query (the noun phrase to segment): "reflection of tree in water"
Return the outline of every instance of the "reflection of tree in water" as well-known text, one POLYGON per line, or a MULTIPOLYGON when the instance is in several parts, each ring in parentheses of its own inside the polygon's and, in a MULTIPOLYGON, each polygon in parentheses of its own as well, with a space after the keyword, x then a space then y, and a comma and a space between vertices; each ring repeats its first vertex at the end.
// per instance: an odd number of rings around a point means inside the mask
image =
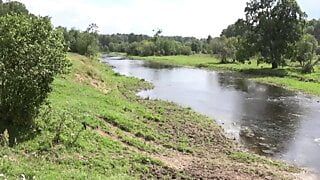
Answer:
POLYGON ((249 88, 249 86, 248 81, 244 80, 244 77, 237 73, 233 73, 227 72, 229 73, 219 73, 218 76, 218 81, 220 86, 224 89, 228 89, 232 88, 236 90, 239 90, 244 92, 248 92, 249 88))
POLYGON ((293 140, 295 134, 299 126, 300 118, 295 114, 300 114, 302 110, 298 102, 294 102, 292 99, 293 93, 277 87, 265 85, 246 80, 240 77, 232 77, 232 74, 220 74, 218 78, 219 85, 224 88, 231 88, 245 92, 244 96, 238 104, 242 111, 240 119, 240 127, 246 127, 256 135, 253 137, 248 137, 242 136, 242 140, 251 148, 259 153, 263 154, 265 153, 280 152, 284 151, 289 143, 288 142, 293 140))
POLYGON ((174 69, 176 66, 171 65, 162 63, 154 62, 146 61, 148 62, 144 62, 143 64, 143 68, 144 67, 155 69, 174 69))
POLYGON ((174 68, 174 66, 167 65, 159 63, 153 62, 143 62, 142 67, 143 65, 143 69, 137 69, 138 72, 137 73, 141 75, 141 73, 145 73, 144 74, 143 76, 148 79, 152 79, 154 81, 167 82, 171 79, 170 77, 174 75, 174 72, 172 71, 174 68))

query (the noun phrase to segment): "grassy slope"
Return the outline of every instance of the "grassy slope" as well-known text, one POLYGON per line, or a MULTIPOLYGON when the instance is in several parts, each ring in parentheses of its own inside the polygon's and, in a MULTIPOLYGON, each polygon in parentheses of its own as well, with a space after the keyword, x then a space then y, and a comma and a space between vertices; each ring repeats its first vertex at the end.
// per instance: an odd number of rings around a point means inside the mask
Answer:
POLYGON ((75 54, 68 54, 73 66, 70 74, 56 79, 53 85, 54 90, 49 98, 52 108, 43 108, 41 116, 37 119, 38 133, 34 138, 25 141, 13 147, 0 147, 0 175, 12 179, 22 176, 29 178, 34 177, 38 179, 64 179, 68 178, 85 179, 109 179, 164 178, 221 178, 259 179, 267 177, 276 179, 287 178, 293 178, 292 173, 298 170, 285 164, 240 151, 234 143, 224 137, 222 130, 211 120, 192 111, 167 102, 140 99, 134 95, 138 89, 150 87, 150 85, 137 79, 120 76, 107 67, 96 60, 92 60, 75 54))
POLYGON ((155 56, 147 57, 131 57, 139 59, 150 60, 169 64, 198 67, 201 67, 218 70, 227 70, 238 71, 243 73, 249 75, 249 77, 255 79, 260 82, 268 83, 285 87, 292 90, 296 90, 315 95, 320 95, 320 66, 316 67, 315 73, 309 74, 301 74, 297 68, 289 67, 281 68, 276 70, 272 70, 270 65, 266 64, 260 64, 259 66, 253 61, 249 63, 244 64, 240 63, 220 64, 218 59, 215 58, 208 55, 193 55, 191 56, 167 56, 159 57, 155 56))

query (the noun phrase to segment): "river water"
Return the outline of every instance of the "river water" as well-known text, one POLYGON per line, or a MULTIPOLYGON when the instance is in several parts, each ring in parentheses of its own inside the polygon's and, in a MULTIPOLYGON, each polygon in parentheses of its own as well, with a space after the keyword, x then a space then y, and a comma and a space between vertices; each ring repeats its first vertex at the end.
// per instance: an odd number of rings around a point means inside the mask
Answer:
POLYGON ((196 111, 210 117, 223 127, 228 136, 236 139, 248 149, 259 154, 287 161, 293 164, 309 168, 318 172, 320 171, 320 107, 319 98, 309 96, 288 91, 282 88, 258 83, 248 80, 239 74, 227 72, 224 73, 195 68, 173 67, 156 63, 134 60, 121 60, 117 58, 104 57, 104 61, 113 67, 115 71, 123 75, 136 77, 144 79, 154 84, 154 89, 140 92, 139 96, 171 101, 179 104, 183 106, 190 107, 196 111))

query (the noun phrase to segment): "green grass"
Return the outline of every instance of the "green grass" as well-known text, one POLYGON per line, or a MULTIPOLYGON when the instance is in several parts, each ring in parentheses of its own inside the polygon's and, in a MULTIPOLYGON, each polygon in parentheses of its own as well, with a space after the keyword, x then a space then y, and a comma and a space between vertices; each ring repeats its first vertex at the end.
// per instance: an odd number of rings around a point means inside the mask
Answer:
POLYGON ((278 69, 271 69, 271 65, 267 64, 261 64, 257 65, 256 61, 253 60, 249 62, 243 63, 237 63, 221 64, 219 60, 215 57, 208 55, 192 55, 190 56, 160 56, 140 57, 134 56, 129 58, 147 60, 154 61, 167 64, 174 65, 189 66, 193 67, 206 68, 216 70, 228 70, 240 72, 244 74, 248 75, 248 77, 259 82, 267 83, 280 86, 292 90, 300 91, 306 93, 316 95, 320 95, 320 66, 315 67, 315 72, 308 74, 304 74, 301 72, 299 67, 295 67, 294 63, 291 66, 281 67, 278 69))
POLYGON ((154 134, 152 129, 139 122, 130 114, 126 113, 122 108, 129 107, 136 109, 138 115, 149 114, 141 105, 133 103, 123 100, 122 94, 114 88, 122 84, 133 87, 142 86, 138 80, 115 76, 111 70, 104 67, 96 60, 92 60, 73 54, 68 57, 72 60, 73 66, 70 75, 63 77, 57 78, 53 84, 54 90, 49 98, 52 108, 49 117, 40 116, 37 123, 42 132, 36 138, 19 144, 13 148, 1 148, 0 172, 10 178, 16 178, 23 174, 29 178, 34 176, 38 179, 63 179, 67 178, 86 179, 102 179, 111 177, 118 178, 118 176, 125 177, 139 177, 141 173, 147 172, 149 165, 140 163, 141 155, 133 152, 129 152, 118 142, 107 138, 103 138, 93 131, 84 130, 81 123, 85 122, 93 127, 98 126, 108 131, 107 127, 96 116, 103 116, 108 118, 121 124, 131 131, 142 131, 143 135, 154 134), (55 136, 56 130, 64 120, 63 127, 59 143, 54 144, 52 142, 55 136), (100 86, 92 83, 93 78, 98 82, 107 84, 100 86), (81 135, 76 139, 78 132, 81 135), (106 96, 104 91, 109 92, 106 96))
POLYGON ((95 59, 91 59, 75 54, 69 54, 68 57, 73 64, 70 74, 56 78, 53 84, 53 91, 49 97, 50 107, 44 106, 41 111, 41 115, 35 121, 36 126, 34 130, 35 136, 17 144, 13 147, 2 146, 0 150, 0 173, 9 179, 16 179, 21 177, 41 179, 147 179, 160 178, 164 179, 181 178, 199 178, 199 174, 205 179, 212 177, 228 177, 232 179, 238 177, 248 179, 271 176, 277 179, 288 176, 293 171, 285 166, 280 166, 256 158, 255 165, 240 158, 236 160, 229 154, 238 150, 237 146, 223 135, 222 129, 210 119, 194 112, 188 108, 183 108, 171 103, 157 100, 146 100, 138 98, 135 94, 139 89, 152 87, 152 85, 138 79, 125 77, 113 72, 110 68, 95 59), (188 156, 180 161, 190 161, 190 168, 176 170, 174 160, 182 156, 188 156), (217 167, 223 170, 213 174, 217 167), (200 159, 194 163, 193 158, 200 159), (166 160, 162 157, 172 158, 166 160))
POLYGON ((284 87, 285 88, 290 90, 303 92, 309 94, 316 95, 320 95, 320 83, 318 82, 310 82, 300 81, 292 78, 288 78, 270 77, 266 77, 264 78, 257 78, 254 80, 261 82, 275 85, 284 87))
POLYGON ((273 161, 267 158, 255 155, 245 152, 232 152, 229 156, 236 161, 249 163, 251 164, 255 164, 255 163, 263 161, 266 164, 273 165, 271 166, 276 166, 276 167, 285 169, 288 168, 288 169, 293 168, 293 169, 296 167, 291 167, 286 164, 282 162, 279 162, 273 161))
POLYGON ((239 63, 221 64, 219 59, 213 56, 209 55, 199 54, 195 54, 197 55, 185 56, 180 55, 178 56, 151 56, 147 57, 131 56, 131 58, 146 60, 150 60, 164 63, 174 65, 190 66, 195 67, 202 67, 213 68, 229 70, 236 70, 241 71, 239 70, 254 69, 258 69, 262 67, 267 68, 270 66, 266 64, 263 64, 259 66, 258 66, 253 62, 249 64, 250 63, 244 63, 246 64, 239 63))

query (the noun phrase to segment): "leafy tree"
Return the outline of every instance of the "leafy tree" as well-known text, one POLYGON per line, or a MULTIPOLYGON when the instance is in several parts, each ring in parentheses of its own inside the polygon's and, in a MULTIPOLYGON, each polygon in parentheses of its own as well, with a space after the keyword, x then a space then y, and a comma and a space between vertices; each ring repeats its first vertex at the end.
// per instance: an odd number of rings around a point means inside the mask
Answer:
POLYGON ((160 29, 154 29, 153 32, 155 33, 153 37, 153 41, 156 42, 157 42, 160 37, 160 35, 161 35, 163 31, 160 29))
POLYGON ((221 60, 221 63, 225 63, 229 62, 226 60, 231 59, 235 59, 236 51, 236 44, 237 42, 236 38, 227 38, 224 36, 222 37, 214 38, 211 42, 210 46, 211 50, 212 53, 218 55, 218 56, 221 60))
POLYGON ((228 38, 233 37, 244 36, 245 32, 246 33, 248 29, 248 27, 246 23, 243 19, 238 19, 235 24, 230 25, 225 29, 222 31, 221 36, 224 36, 228 38))
POLYGON ((29 13, 25 5, 19 2, 15 1, 11 1, 3 3, 1 0, 0 5, 0 16, 3 16, 7 14, 29 14, 29 13))
POLYGON ((191 44, 191 50, 196 53, 197 53, 201 52, 202 46, 201 48, 201 43, 198 41, 193 41, 191 44))
POLYGON ((66 39, 68 46, 69 44, 69 50, 72 52, 77 52, 77 40, 78 40, 81 33, 80 31, 72 28, 65 37, 65 41, 66 39))
POLYGON ((99 31, 98 30, 99 26, 98 28, 97 24, 93 23, 91 23, 88 27, 86 31, 87 32, 92 34, 96 34, 97 35, 99 31))
POLYGON ((182 45, 178 47, 178 54, 185 55, 191 55, 192 53, 191 47, 190 46, 182 45))
POLYGON ((154 30, 155 34, 153 38, 145 35, 127 34, 98 35, 99 43, 101 49, 105 51, 107 50, 113 52, 125 52, 131 55, 143 56, 152 55, 177 55, 179 54, 188 55, 192 54, 191 48, 198 53, 199 52, 206 52, 205 47, 206 49, 206 44, 200 40, 193 37, 187 37, 175 36, 171 37, 161 36, 162 30, 154 30))
MULTIPOLYGON (((55 76, 59 74, 64 73, 69 63, 66 58, 65 46, 62 33, 54 29, 48 17, 39 17, 24 15, 7 15, 0 17, 0 123, 6 124, 10 127, 21 125, 25 126, 31 124, 34 117, 38 115, 40 106, 44 103, 51 89, 50 85, 53 81, 55 76)), ((15 128, 8 128, 10 137, 15 137, 15 128)))
POLYGON ((67 29, 67 28, 60 26, 56 28, 56 29, 62 33, 65 41, 65 45, 66 51, 69 51, 70 47, 70 38, 69 33, 67 29))
POLYGON ((209 44, 211 43, 212 39, 213 39, 211 35, 209 35, 206 40, 206 43, 209 44))
POLYGON ((147 37, 143 35, 137 35, 132 33, 126 36, 128 36, 128 38, 127 38, 129 43, 138 42, 140 42, 144 40, 147 40, 147 37))
POLYGON ((154 42, 145 40, 146 41, 138 42, 134 43, 135 49, 135 55, 145 56, 149 56, 154 55, 155 49, 156 48, 154 42))
POLYGON ((314 36, 307 34, 303 36, 299 42, 297 42, 295 50, 295 60, 298 61, 303 68, 303 71, 307 73, 311 73, 313 66, 311 66, 316 54, 316 50, 318 46, 318 43, 314 36))
POLYGON ((109 49, 110 44, 112 41, 111 42, 111 37, 109 36, 104 35, 100 35, 98 38, 101 49, 102 50, 107 52, 110 51, 110 47, 109 49))
POLYGON ((146 40, 139 42, 134 42, 130 44, 128 44, 128 48, 125 50, 128 54, 133 55, 142 56, 163 55, 179 55, 177 54, 189 55, 193 52, 191 52, 191 47, 183 44, 180 42, 165 38, 159 37, 157 41, 155 43, 154 40, 146 40))
POLYGON ((99 49, 98 41, 94 34, 87 32, 81 32, 83 33, 79 33, 76 39, 75 44, 76 52, 82 55, 90 56, 94 56, 98 53, 99 49))
POLYGON ((254 44, 255 49, 256 53, 258 53, 262 56, 264 61, 272 64, 272 68, 276 68, 280 65, 285 63, 284 58, 286 55, 291 54, 293 45, 300 39, 303 33, 303 28, 305 20, 305 14, 301 10, 299 6, 295 0, 251 0, 247 5, 245 9, 246 15, 246 22, 250 27, 251 32, 252 30, 251 36, 248 42, 254 44))
POLYGON ((91 24, 90 24, 86 31, 81 32, 81 31, 75 29, 71 29, 69 32, 66 28, 60 27, 59 26, 59 30, 63 32, 65 41, 69 48, 69 51, 81 54, 82 55, 90 56, 94 56, 98 53, 100 49, 100 45, 99 43, 97 25, 93 23, 91 24))
POLYGON ((235 56, 236 60, 243 63, 247 60, 250 60, 251 57, 255 56, 255 49, 253 45, 253 44, 248 41, 249 38, 245 38, 250 35, 244 35, 246 36, 241 36, 237 37, 237 41, 236 48, 235 56))
POLYGON ((319 43, 320 41, 320 19, 318 20, 312 19, 314 20, 312 20, 308 22, 307 33, 308 33, 314 36, 318 41, 319 43))
POLYGON ((229 50, 229 58, 233 60, 234 63, 237 59, 237 52, 239 51, 240 47, 240 39, 242 38, 238 37, 229 37, 231 38, 227 38, 227 47, 229 50))

